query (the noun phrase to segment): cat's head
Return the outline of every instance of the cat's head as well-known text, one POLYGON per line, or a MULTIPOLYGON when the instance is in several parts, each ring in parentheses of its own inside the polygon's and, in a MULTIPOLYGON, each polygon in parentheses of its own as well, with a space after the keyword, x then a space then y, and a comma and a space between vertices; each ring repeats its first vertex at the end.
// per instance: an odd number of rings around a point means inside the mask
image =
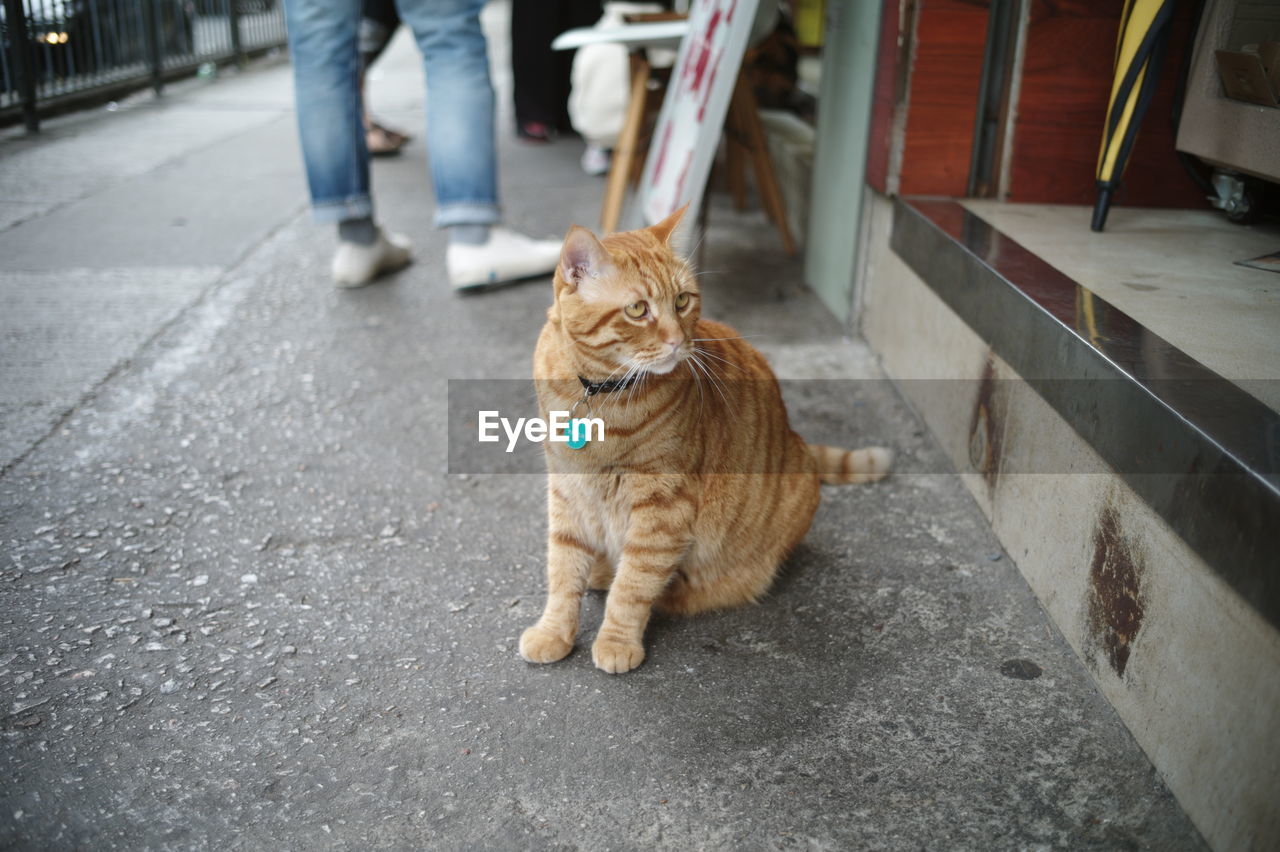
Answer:
POLYGON ((681 363, 693 347, 694 328, 700 315, 700 296, 696 279, 689 265, 675 250, 677 228, 687 208, 682 208, 661 222, 648 228, 610 235, 598 240, 589 230, 574 225, 566 235, 555 279, 555 304, 551 310, 571 344, 581 369, 590 373, 592 378, 647 373, 657 375, 669 373, 681 363))

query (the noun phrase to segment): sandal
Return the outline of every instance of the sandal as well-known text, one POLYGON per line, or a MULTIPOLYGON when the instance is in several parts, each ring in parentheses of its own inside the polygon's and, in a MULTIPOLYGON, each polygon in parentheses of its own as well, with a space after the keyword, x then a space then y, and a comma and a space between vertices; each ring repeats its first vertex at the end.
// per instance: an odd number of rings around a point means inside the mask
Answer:
POLYGON ((406 134, 384 127, 374 121, 370 121, 366 129, 366 145, 371 156, 391 156, 399 154, 404 145, 412 138, 406 134))

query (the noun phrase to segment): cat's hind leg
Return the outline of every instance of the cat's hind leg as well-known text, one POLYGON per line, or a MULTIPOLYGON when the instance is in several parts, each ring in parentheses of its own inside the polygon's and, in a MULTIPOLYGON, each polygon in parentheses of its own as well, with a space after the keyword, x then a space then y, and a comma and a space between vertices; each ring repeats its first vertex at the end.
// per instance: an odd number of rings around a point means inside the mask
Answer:
POLYGON ((673 581, 657 603, 664 611, 686 615, 753 604, 768 592, 784 559, 806 534, 820 499, 818 480, 811 474, 747 478, 737 483, 746 494, 773 493, 776 501, 759 507, 760 522, 747 525, 748 529, 719 527, 717 537, 714 530, 695 531, 696 542, 673 581))
POLYGON ((755 603, 765 594, 772 583, 780 561, 780 555, 769 553, 735 564, 732 568, 712 573, 700 571, 695 565, 689 565, 686 571, 678 572, 657 603, 657 607, 665 612, 681 615, 691 615, 708 611, 734 608, 755 603))

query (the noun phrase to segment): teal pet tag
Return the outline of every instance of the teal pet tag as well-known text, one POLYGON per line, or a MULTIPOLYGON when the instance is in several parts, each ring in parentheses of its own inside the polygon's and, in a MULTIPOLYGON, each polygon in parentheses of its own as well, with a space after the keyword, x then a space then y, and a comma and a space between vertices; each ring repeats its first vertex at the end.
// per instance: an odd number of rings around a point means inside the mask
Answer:
POLYGON ((589 421, 585 419, 576 418, 570 420, 568 447, 572 449, 580 449, 586 446, 588 439, 588 427, 589 421))
POLYGON ((575 450, 584 448, 588 442, 590 420, 574 416, 579 406, 585 406, 589 417, 592 413, 590 399, 593 393, 590 388, 585 386, 585 380, 581 380, 584 384, 584 394, 573 406, 569 412, 568 438, 567 443, 569 448, 575 450))

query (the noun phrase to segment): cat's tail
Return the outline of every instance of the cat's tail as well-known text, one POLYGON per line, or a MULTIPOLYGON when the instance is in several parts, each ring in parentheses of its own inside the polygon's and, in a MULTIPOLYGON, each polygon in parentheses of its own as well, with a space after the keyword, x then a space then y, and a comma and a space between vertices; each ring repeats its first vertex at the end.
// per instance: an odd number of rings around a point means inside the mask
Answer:
POLYGON ((821 481, 830 484, 858 484, 876 482, 888 474, 892 460, 892 451, 882 447, 871 447, 852 450, 808 443, 807 448, 816 461, 821 481))

